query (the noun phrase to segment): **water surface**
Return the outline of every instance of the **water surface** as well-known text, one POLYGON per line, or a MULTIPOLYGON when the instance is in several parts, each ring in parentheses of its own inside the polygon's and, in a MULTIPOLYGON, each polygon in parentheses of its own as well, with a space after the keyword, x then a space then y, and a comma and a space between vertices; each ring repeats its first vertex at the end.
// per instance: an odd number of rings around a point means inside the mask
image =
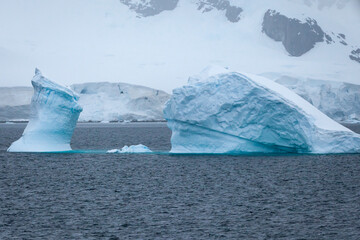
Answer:
MULTIPOLYGON (((360 154, 319 155, 225 156, 215 155, 97 154, 65 154, 7 153, 6 148, 21 135, 25 124, 0 124, 0 239, 360 239, 360 154)), ((169 151, 171 131, 162 123, 138 123, 134 124, 79 124, 75 131, 72 143, 73 149, 108 149, 141 143, 156 151, 169 151)), ((360 130, 359 126, 353 125, 351 129, 360 130)))

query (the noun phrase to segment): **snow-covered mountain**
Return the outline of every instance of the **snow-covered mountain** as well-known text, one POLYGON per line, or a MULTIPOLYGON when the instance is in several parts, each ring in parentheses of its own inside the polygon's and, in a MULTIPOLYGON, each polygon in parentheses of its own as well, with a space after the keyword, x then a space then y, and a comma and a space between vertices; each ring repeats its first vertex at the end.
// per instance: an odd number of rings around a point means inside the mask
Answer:
POLYGON ((21 86, 26 84, 20 79, 27 79, 35 67, 45 68, 50 79, 64 79, 62 83, 69 85, 75 82, 121 81, 168 91, 186 84, 187 78, 210 64, 215 64, 246 72, 258 74, 274 72, 293 77, 339 81, 360 84, 360 0, 354 0, 225 0, 80 0, 74 1, 52 0, 4 0, 0 10, 0 82, 4 86, 21 86))

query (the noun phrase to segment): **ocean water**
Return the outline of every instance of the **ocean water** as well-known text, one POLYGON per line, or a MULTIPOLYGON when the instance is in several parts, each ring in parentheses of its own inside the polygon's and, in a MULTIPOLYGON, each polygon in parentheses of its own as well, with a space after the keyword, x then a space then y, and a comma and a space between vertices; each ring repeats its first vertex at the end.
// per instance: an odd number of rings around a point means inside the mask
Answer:
MULTIPOLYGON (((66 154, 6 153, 7 147, 22 134, 25 124, 0 124, 0 239, 222 239, 360 239, 360 154, 312 155, 277 155, 249 156, 134 154, 66 154)), ((169 151, 171 133, 164 123, 137 123, 133 124, 79 124, 75 131, 72 143, 73 149, 94 149, 105 150, 141 143, 157 151, 169 151)), ((360 133, 359 125, 352 125, 352 129, 360 133)))

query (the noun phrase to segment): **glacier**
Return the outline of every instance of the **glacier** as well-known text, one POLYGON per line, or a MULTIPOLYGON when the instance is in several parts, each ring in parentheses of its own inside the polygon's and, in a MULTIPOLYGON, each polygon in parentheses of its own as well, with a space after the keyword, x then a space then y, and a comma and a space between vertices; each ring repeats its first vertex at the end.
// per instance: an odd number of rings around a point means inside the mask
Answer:
POLYGON ((241 73, 220 68, 209 67, 200 74, 190 78, 188 85, 173 90, 173 94, 164 110, 164 116, 168 122, 168 126, 172 131, 171 142, 172 146, 171 153, 227 153, 231 154, 254 153, 349 153, 360 152, 360 135, 355 133, 331 119, 321 112, 308 102, 295 93, 283 86, 269 79, 256 75, 241 73))
POLYGON ((360 85, 343 82, 328 81, 319 79, 313 79, 298 77, 292 77, 284 75, 281 75, 274 78, 275 81, 295 92, 313 105, 318 109, 337 122, 348 123, 360 123, 360 85))
MULTIPOLYGON (((69 86, 79 97, 78 102, 83 108, 78 120, 80 122, 123 122, 152 121, 164 121, 163 114, 163 110, 166 101, 170 98, 169 94, 163 91, 143 86, 123 83, 94 82, 92 83, 73 84, 69 86)), ((33 88, 27 87, 0 87, 0 122, 11 121, 28 121, 30 114, 30 108, 31 98, 33 94, 33 88)))
POLYGON ((83 108, 83 112, 80 114, 79 121, 87 122, 88 121, 104 122, 119 121, 163 121, 162 111, 166 101, 171 97, 166 92, 142 86, 122 83, 95 82, 97 83, 92 83, 74 84, 69 87, 80 96, 79 103, 83 108))
POLYGON ((70 89, 53 82, 43 76, 37 68, 35 74, 31 82, 34 89, 34 93, 32 98, 30 107, 31 111, 29 121, 20 139, 12 143, 8 150, 10 152, 52 152, 69 151, 71 150, 70 143, 72 135, 82 108, 78 103, 79 96, 70 89))

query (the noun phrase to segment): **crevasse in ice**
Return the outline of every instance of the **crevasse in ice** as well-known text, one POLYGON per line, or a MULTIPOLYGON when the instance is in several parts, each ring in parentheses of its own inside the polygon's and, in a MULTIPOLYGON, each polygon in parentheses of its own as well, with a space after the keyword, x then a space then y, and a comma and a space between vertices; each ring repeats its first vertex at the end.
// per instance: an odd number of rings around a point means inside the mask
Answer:
POLYGON ((35 71, 35 75, 32 80, 32 84, 34 89, 34 94, 31 101, 31 115, 28 123, 20 139, 11 144, 11 145, 8 149, 9 152, 50 152, 67 151, 71 150, 70 143, 72 135, 82 108, 78 103, 78 96, 70 89, 53 82, 43 76, 37 68, 35 71))
POLYGON ((174 90, 171 98, 164 109, 164 115, 172 132, 171 142, 172 146, 171 152, 178 153, 243 153, 264 152, 329 153, 360 152, 360 136, 329 118, 305 100, 290 90, 270 80, 259 76, 210 67, 206 69, 200 74, 189 79, 189 84, 183 87, 174 90))

